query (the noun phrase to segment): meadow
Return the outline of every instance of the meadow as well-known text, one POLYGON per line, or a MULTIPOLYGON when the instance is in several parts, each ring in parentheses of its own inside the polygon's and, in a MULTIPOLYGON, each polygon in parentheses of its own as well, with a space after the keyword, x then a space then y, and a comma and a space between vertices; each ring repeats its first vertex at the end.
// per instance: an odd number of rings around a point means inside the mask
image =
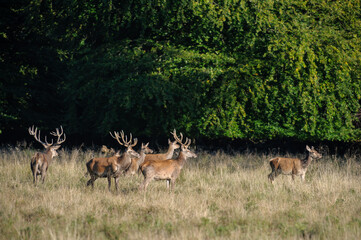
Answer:
MULTIPOLYGON (((312 162, 308 169, 305 183, 298 178, 293 181, 290 176, 279 176, 272 186, 266 177, 270 172, 269 159, 278 155, 277 152, 267 154, 251 153, 232 153, 197 151, 198 157, 194 159, 189 159, 176 183, 174 192, 169 193, 164 181, 151 182, 146 192, 139 192, 138 187, 143 179, 142 175, 121 177, 119 187, 120 191, 117 195, 112 184, 112 191, 108 192, 106 179, 97 179, 94 190, 86 187, 85 163, 94 156, 103 156, 99 151, 76 149, 61 149, 49 168, 45 183, 33 186, 29 160, 36 150, 4 147, 0 151, 0 239, 361 239, 361 163, 356 155, 334 156, 325 153, 322 159, 312 162)), ((282 156, 304 157, 304 155, 287 154, 282 156)))

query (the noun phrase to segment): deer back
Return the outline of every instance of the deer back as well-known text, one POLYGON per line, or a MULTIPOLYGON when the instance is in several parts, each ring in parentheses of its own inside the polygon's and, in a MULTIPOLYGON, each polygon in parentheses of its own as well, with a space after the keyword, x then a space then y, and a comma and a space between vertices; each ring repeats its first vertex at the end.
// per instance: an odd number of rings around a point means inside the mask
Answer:
POLYGON ((301 160, 297 158, 286 158, 278 157, 270 160, 271 167, 273 165, 276 170, 278 169, 283 171, 286 172, 291 172, 293 168, 300 169, 301 167, 301 160))

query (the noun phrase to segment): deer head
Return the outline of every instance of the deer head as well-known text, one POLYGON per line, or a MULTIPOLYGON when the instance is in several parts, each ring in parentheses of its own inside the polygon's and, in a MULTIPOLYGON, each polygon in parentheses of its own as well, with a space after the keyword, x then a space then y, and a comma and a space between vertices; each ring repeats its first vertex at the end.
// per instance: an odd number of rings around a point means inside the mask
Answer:
POLYGON ((123 129, 120 133, 120 137, 119 134, 119 132, 114 131, 114 135, 110 132, 109 132, 112 137, 117 140, 119 144, 126 147, 127 149, 125 153, 130 155, 130 157, 139 158, 140 156, 137 152, 133 150, 133 148, 137 143, 138 142, 137 138, 135 138, 133 144, 131 144, 132 140, 132 135, 130 132, 130 139, 128 142, 128 138, 126 135, 124 139, 124 134, 123 129), (121 141, 120 139, 121 136, 121 141))
POLYGON ((318 159, 322 158, 322 154, 318 153, 314 148, 313 145, 311 149, 308 145, 307 146, 306 144, 306 149, 309 153, 309 156, 313 159, 318 159))
POLYGON ((146 154, 152 154, 153 152, 153 150, 148 147, 149 143, 149 141, 147 144, 143 144, 143 142, 141 146, 141 151, 145 153, 146 154))
POLYGON ((181 152, 187 157, 197 157, 197 155, 195 153, 188 149, 191 143, 191 140, 187 138, 186 139, 185 143, 182 143, 183 138, 183 134, 181 132, 180 134, 180 138, 178 137, 175 128, 171 133, 176 141, 180 144, 181 148, 181 152))
POLYGON ((40 136, 40 129, 38 132, 38 129, 33 126, 28 129, 30 135, 34 136, 35 140, 42 144, 45 149, 46 152, 50 152, 52 158, 58 156, 58 153, 55 151, 60 148, 62 143, 66 140, 66 135, 64 134, 62 126, 60 126, 60 131, 57 127, 56 130, 56 131, 49 133, 52 135, 57 137, 57 140, 55 144, 54 145, 53 138, 51 142, 52 143, 48 143, 47 138, 47 136, 45 136, 45 142, 41 141, 40 136), (61 137, 62 135, 64 135, 62 140, 61 137))

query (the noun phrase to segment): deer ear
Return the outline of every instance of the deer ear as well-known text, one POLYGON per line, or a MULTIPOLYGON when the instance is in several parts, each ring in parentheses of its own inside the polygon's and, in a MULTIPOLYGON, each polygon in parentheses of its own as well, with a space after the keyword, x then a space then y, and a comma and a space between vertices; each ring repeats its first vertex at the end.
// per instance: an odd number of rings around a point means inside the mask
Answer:
POLYGON ((168 140, 168 144, 171 144, 171 142, 169 138, 168 140))
POLYGON ((308 147, 310 146, 306 145, 306 150, 310 152, 313 151, 308 147))
POLYGON ((147 147, 148 147, 149 143, 149 142, 144 146, 147 147))

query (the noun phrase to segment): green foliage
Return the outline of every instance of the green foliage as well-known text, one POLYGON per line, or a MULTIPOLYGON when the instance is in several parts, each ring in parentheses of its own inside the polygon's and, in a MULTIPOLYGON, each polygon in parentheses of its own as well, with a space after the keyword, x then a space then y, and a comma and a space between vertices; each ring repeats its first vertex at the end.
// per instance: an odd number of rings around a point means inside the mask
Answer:
POLYGON ((0 55, 3 64, 0 68, 2 78, 0 100, 1 130, 19 125, 40 124, 46 126, 65 123, 70 134, 104 136, 110 130, 123 128, 140 135, 161 137, 167 135, 170 129, 177 128, 195 137, 257 139, 292 138, 302 140, 330 140, 353 141, 361 140, 360 129, 355 127, 356 115, 360 108, 361 90, 360 72, 361 54, 361 10, 360 1, 354 0, 329 2, 324 0, 298 1, 248 1, 244 0, 224 1, 112 1, 81 1, 70 0, 61 2, 43 1, 12 1, 3 9, 0 38, 7 46, 0 55))

